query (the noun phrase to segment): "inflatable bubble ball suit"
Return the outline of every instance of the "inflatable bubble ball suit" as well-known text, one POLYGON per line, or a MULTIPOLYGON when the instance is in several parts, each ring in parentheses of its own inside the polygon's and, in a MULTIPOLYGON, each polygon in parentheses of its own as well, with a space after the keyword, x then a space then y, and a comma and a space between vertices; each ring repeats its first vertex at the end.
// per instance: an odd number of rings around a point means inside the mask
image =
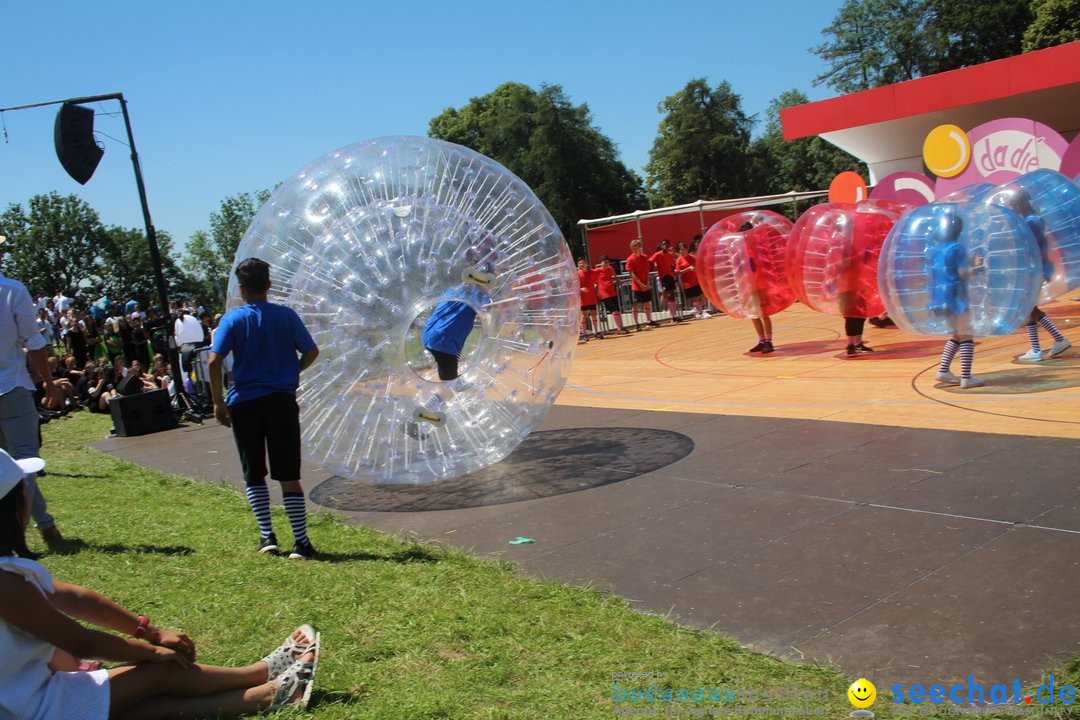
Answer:
POLYGON ((1033 233, 1021 217, 1006 208, 975 202, 959 203, 935 203, 913 209, 894 226, 882 247, 879 274, 881 296, 890 317, 905 331, 925 335, 964 335, 983 336, 1009 334, 1022 325, 1036 302, 1042 281, 1040 252, 1033 233))
POLYGON ((787 253, 787 271, 790 284, 798 299, 810 308, 823 313, 845 317, 875 317, 885 310, 879 294, 877 277, 879 253, 885 237, 893 225, 911 206, 894 201, 871 199, 855 203, 825 203, 811 207, 798 219, 789 237, 787 253))
POLYGON ((697 273, 702 290, 711 303, 735 318, 757 319, 781 312, 794 302, 795 297, 788 282, 786 268, 786 249, 792 221, 772 211, 746 211, 727 216, 716 223, 704 234, 697 255, 697 273))

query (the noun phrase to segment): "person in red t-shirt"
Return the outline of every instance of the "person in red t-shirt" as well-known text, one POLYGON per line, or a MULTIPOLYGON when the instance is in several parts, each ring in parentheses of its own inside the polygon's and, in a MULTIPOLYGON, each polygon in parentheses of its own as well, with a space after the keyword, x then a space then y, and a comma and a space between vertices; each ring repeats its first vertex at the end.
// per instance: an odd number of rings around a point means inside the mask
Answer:
POLYGON ((586 258, 580 258, 577 263, 579 279, 581 312, 581 335, 587 343, 591 319, 592 331, 596 339, 603 339, 604 335, 600 330, 597 314, 597 306, 598 302, 596 285, 597 283, 595 271, 589 269, 586 258))
POLYGON ((652 266, 652 261, 643 252, 643 243, 641 239, 634 239, 630 244, 632 253, 626 260, 627 269, 630 275, 633 294, 632 312, 637 332, 642 329, 638 319, 639 308, 643 307, 647 323, 651 326, 659 328, 659 324, 652 319, 651 308, 652 292, 649 279, 652 266))
POLYGON ((685 297, 693 303, 695 316, 700 319, 707 319, 712 316, 704 310, 704 300, 703 293, 696 276, 696 257, 691 253, 688 244, 684 242, 678 242, 676 249, 677 255, 675 265, 675 272, 681 276, 685 297))
POLYGON ((599 302, 603 304, 606 312, 612 316, 620 334, 629 334, 623 324, 617 289, 615 283, 616 273, 610 262, 610 258, 606 254, 600 257, 600 265, 592 271, 596 277, 599 302))
POLYGON ((675 300, 675 257, 671 252, 669 240, 663 239, 656 252, 648 259, 656 265, 658 278, 661 284, 662 290, 660 300, 668 309, 673 324, 683 321, 679 315, 675 300))

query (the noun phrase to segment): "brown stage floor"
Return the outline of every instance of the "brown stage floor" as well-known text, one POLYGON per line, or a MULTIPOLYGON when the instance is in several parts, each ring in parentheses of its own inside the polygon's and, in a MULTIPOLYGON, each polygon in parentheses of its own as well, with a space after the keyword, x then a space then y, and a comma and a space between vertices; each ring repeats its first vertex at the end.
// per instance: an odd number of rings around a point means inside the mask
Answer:
MULTIPOLYGON (((868 327, 865 340, 879 352, 848 360, 837 337, 842 321, 795 307, 774 319, 778 353, 763 358, 743 354, 754 341, 750 323, 719 317, 579 345, 567 388, 542 425, 508 459, 479 473, 432 486, 373 487, 342 482, 316 467, 304 469, 311 500, 359 525, 508 558, 530 573, 618 592, 643 612, 663 613, 692 626, 720 630, 753 647, 799 661, 833 663, 878 685, 961 682, 971 673, 985 685, 1038 678, 1040 672, 1080 655, 1080 619, 1074 608, 1080 589, 1080 352, 1073 350, 1039 367, 1012 362, 1027 346, 1023 334, 979 342, 974 369, 988 385, 968 391, 935 387, 933 379, 941 342, 868 327), (536 539, 535 544, 507 545, 517 535, 536 539)), ((135 462, 216 482, 226 478, 239 488, 240 471, 230 433, 212 421, 159 436, 106 439, 95 446, 135 462)), ((1078 346, 1080 303, 1062 302, 1046 309, 1078 346)))
MULTIPOLYGON (((849 359, 843 352, 843 319, 819 314, 798 304, 773 318, 776 352, 763 356, 745 353, 757 341, 751 323, 722 316, 622 336, 616 335, 579 346, 568 385, 558 400, 560 405, 810 419, 1013 434, 1080 438, 1080 334, 1074 331, 1080 320, 1080 302, 1066 300, 1044 308, 1077 347, 1041 364, 1020 364, 1014 359, 1029 348, 1024 332, 977 341, 974 371, 987 385, 967 390, 940 386, 934 379, 944 339, 910 336, 894 328, 880 330, 867 324, 864 340, 877 352, 849 359)), ((1040 331, 1045 350, 1053 344, 1046 332, 1040 331)), ((952 368, 959 376, 959 358, 952 368)))

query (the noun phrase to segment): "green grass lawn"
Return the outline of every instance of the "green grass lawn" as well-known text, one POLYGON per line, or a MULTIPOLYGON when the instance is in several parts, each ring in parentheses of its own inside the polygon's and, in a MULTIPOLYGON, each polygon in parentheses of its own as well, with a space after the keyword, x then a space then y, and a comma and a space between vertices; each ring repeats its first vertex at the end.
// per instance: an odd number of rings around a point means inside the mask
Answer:
MULTIPOLYGON (((48 474, 40 483, 68 541, 50 553, 33 532, 30 545, 57 577, 96 589, 161 626, 185 630, 196 642, 201 662, 242 665, 259 659, 301 622, 312 622, 324 635, 311 718, 596 718, 614 716, 613 685, 642 686, 654 681, 612 680, 612 672, 659 670, 667 676, 657 684, 674 688, 719 688, 759 694, 793 686, 829 700, 746 702, 763 708, 813 704, 827 708, 819 717, 843 718, 853 709, 845 696, 852 679, 835 669, 792 664, 746 649, 717 634, 686 629, 664 619, 633 612, 626 601, 600 592, 530 579, 509 564, 399 540, 370 529, 348 527, 332 514, 313 514, 312 535, 327 561, 305 563, 255 554, 255 524, 244 498, 232 488, 212 486, 116 460, 84 445, 107 434, 109 418, 82 412, 43 427, 48 474)), ((680 717, 694 717, 719 703, 682 702, 680 717)), ((1080 683, 1076 664, 1055 673, 1056 683, 1080 683)), ((893 714, 886 688, 879 687, 878 718, 893 714)), ((275 507, 275 525, 289 535, 283 511, 275 507)), ((634 703, 639 708, 661 706, 655 703, 634 703)))

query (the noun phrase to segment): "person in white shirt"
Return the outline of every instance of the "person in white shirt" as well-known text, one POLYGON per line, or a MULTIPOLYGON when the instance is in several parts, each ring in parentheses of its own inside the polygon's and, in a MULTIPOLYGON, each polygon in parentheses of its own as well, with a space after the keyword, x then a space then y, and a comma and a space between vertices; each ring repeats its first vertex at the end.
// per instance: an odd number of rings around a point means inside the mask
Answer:
MULTIPOLYGON (((23 283, 0 275, 0 446, 17 459, 37 457, 39 453, 39 419, 33 395, 35 387, 27 368, 28 364, 37 376, 41 377, 47 400, 59 408, 64 403, 63 391, 54 384, 48 364, 49 346, 38 328, 33 300, 23 283)), ((26 478, 31 514, 39 531, 46 540, 53 541, 63 539, 36 482, 36 474, 28 474, 26 478)))
POLYGON ((205 335, 202 325, 198 319, 191 314, 186 307, 181 312, 180 317, 174 322, 174 333, 176 344, 181 354, 181 364, 185 379, 192 373, 191 357, 192 353, 200 347, 205 346, 205 335))

